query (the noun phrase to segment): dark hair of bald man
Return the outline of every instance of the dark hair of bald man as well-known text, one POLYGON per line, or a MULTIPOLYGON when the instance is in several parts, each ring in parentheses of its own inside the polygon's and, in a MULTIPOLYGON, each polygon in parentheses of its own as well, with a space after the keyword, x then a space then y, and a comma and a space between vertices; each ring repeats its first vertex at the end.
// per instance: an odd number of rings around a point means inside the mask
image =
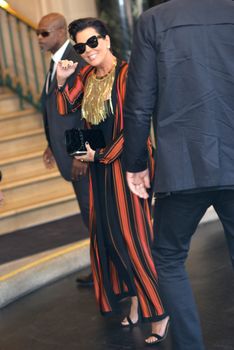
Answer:
POLYGON ((65 17, 61 14, 57 13, 49 13, 41 18, 38 25, 37 32, 39 45, 42 50, 51 52, 53 54, 64 44, 68 37, 67 32, 67 25, 65 17))

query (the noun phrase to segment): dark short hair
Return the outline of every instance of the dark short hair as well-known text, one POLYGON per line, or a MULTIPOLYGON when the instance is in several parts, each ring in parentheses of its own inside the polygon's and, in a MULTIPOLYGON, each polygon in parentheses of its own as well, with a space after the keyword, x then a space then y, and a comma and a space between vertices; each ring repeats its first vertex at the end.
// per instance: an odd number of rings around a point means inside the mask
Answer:
POLYGON ((107 35, 109 35, 109 32, 106 26, 106 24, 97 18, 89 17, 85 18, 83 18, 75 20, 70 23, 68 27, 68 31, 70 35, 70 36, 76 43, 76 34, 86 29, 86 28, 90 28, 90 27, 96 30, 98 34, 104 37, 107 35))

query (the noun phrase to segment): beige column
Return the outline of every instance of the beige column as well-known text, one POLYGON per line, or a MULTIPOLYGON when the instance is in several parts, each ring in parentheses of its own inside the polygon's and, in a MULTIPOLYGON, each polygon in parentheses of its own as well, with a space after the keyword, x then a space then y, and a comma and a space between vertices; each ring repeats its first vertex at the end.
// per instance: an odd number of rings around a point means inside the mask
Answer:
POLYGON ((50 12, 58 12, 63 14, 66 18, 68 23, 77 18, 84 17, 96 16, 97 14, 95 0, 20 0, 22 1, 16 0, 10 0, 9 2, 10 6, 32 21, 36 24, 40 19, 44 15, 50 12))

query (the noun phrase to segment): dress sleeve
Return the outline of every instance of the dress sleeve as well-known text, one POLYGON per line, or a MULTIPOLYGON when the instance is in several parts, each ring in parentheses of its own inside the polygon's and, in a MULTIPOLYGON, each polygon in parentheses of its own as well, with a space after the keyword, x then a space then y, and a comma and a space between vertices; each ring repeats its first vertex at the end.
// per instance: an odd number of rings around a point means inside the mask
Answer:
POLYGON ((81 74, 78 74, 75 79, 73 86, 70 89, 69 85, 69 81, 62 87, 57 89, 56 91, 57 97, 57 107, 59 114, 64 116, 75 111, 80 108, 83 94, 84 87, 82 78, 81 74))
POLYGON ((95 161, 98 162, 105 164, 109 164, 111 163, 119 157, 122 152, 123 148, 124 139, 123 138, 123 130, 118 136, 117 138, 113 140, 113 142, 106 147, 95 151, 95 161))

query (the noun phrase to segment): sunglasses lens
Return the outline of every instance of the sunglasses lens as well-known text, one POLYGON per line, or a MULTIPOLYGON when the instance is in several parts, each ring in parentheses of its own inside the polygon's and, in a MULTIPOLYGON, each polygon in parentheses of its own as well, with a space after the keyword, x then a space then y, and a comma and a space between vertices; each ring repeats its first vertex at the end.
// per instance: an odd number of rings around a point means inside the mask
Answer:
POLYGON ((41 35, 43 37, 48 37, 50 34, 50 32, 46 31, 44 31, 40 32, 42 31, 38 31, 36 32, 37 36, 41 35))
POLYGON ((40 34, 44 37, 47 37, 51 34, 48 32, 43 32, 40 34))
POLYGON ((97 36, 93 36, 89 38, 86 43, 79 43, 75 45, 74 44, 74 48, 79 54, 83 54, 85 52, 86 46, 87 45, 91 48, 96 48, 98 45, 98 38, 97 36))
POLYGON ((85 46, 87 45, 80 43, 75 45, 74 46, 75 50, 80 54, 83 54, 85 51, 85 46))
POLYGON ((89 38, 86 43, 90 48, 96 48, 98 45, 98 38, 95 36, 93 36, 89 38))

